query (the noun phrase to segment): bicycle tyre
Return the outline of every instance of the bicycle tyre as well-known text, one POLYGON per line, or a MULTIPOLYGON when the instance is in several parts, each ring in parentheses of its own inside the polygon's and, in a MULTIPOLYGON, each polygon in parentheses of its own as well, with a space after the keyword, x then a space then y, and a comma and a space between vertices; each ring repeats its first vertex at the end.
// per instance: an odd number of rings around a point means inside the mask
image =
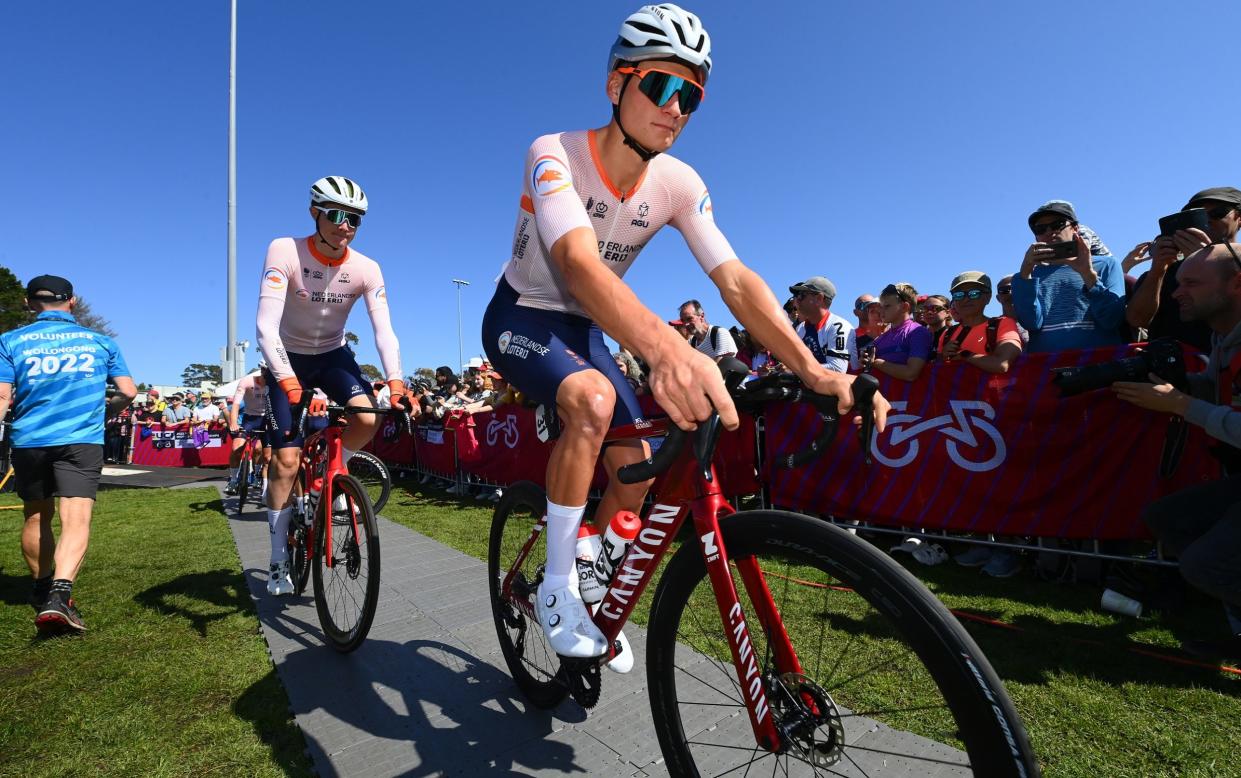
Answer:
POLYGON ((676 553, 660 579, 652 604, 647 650, 648 685, 654 724, 670 775, 691 775, 724 773, 733 759, 762 770, 767 757, 784 761, 771 767, 779 774, 877 774, 891 769, 901 774, 923 774, 946 768, 943 761, 956 762, 982 776, 1038 776, 1040 772, 1021 721, 999 678, 974 641, 950 613, 918 580, 881 552, 836 527, 795 513, 753 510, 721 519, 721 530, 772 717, 788 727, 781 755, 757 748, 740 687, 700 547, 687 543, 676 553), (757 559, 802 667, 801 676, 775 671, 768 642, 735 564, 745 558, 757 559), (899 765, 892 744, 917 750, 899 765), (910 656, 904 668, 891 649, 902 645, 910 656), (942 694, 941 705, 923 705, 919 694, 931 699, 942 694), (815 708, 831 715, 809 713, 806 700, 820 701, 815 708))
POLYGON ((249 453, 248 448, 243 447, 243 455, 237 473, 237 495, 238 499, 237 512, 239 515, 244 513, 249 490, 249 479, 251 464, 249 460, 249 453))
POLYGON ((504 598, 501 591, 502 583, 535 524, 545 514, 546 498, 543 488, 525 480, 507 487, 494 512, 489 541, 488 560, 489 589, 496 630, 503 656, 516 685, 532 704, 543 709, 555 707, 569 695, 569 688, 562 678, 559 658, 547 642, 542 629, 533 616, 533 604, 546 556, 544 532, 532 547, 515 579, 514 588, 521 590, 511 599, 504 598), (519 596, 526 601, 520 606, 513 601, 519 596))
POLYGON ((375 513, 379 514, 388 501, 392 486, 391 474, 380 458, 368 451, 355 452, 347 464, 349 474, 359 481, 367 493, 375 513))
POLYGON ((341 474, 333 479, 333 494, 343 494, 351 512, 356 512, 357 523, 364 538, 357 536, 349 516, 331 511, 330 500, 320 499, 317 511, 313 579, 316 608, 320 622, 329 643, 339 652, 346 653, 355 650, 366 638, 376 612, 380 581, 380 547, 376 520, 365 491, 353 477, 341 474), (326 548, 326 522, 330 516, 333 523, 333 549, 326 548), (331 568, 327 566, 330 553, 333 564, 331 568))
MULTIPOLYGON (((308 539, 308 525, 305 521, 300 511, 295 510, 289 526, 288 541, 288 549, 291 566, 291 578, 295 587, 295 595, 300 596, 304 593, 311 574, 310 568, 311 554, 308 539)), ((298 497, 299 502, 305 498, 298 497)))

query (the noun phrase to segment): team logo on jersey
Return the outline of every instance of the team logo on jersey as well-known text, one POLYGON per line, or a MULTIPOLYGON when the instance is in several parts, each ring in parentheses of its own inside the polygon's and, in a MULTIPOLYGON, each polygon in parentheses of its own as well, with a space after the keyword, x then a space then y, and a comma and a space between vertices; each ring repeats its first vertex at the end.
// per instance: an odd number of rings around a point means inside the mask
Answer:
POLYGON ((569 189, 571 185, 571 179, 566 165, 559 158, 549 155, 540 156, 535 162, 532 171, 532 188, 537 195, 544 197, 569 189))
POLYGON ((649 221, 646 220, 646 217, 649 213, 649 206, 646 202, 642 202, 637 209, 637 218, 631 220, 631 226, 636 226, 644 228, 649 228, 649 221))
POLYGON ((342 272, 337 278, 338 283, 349 283, 350 278, 348 273, 342 272))
POLYGON ((294 292, 296 296, 302 299, 306 299, 310 297, 310 293, 304 289, 298 289, 294 292))
POLYGON ((704 191, 698 203, 698 212, 703 215, 713 219, 713 211, 711 199, 709 192, 704 191))
POLYGON ((498 343, 499 350, 501 354, 506 353, 510 344, 512 339, 512 335, 511 331, 505 331, 499 336, 498 343))
POLYGON ((643 202, 638 206, 637 213, 639 218, 646 218, 649 213, 649 206, 647 202, 643 202))
POLYGON ((275 268, 271 268, 264 272, 264 286, 271 289, 278 290, 284 289, 287 285, 287 279, 284 273, 275 268))

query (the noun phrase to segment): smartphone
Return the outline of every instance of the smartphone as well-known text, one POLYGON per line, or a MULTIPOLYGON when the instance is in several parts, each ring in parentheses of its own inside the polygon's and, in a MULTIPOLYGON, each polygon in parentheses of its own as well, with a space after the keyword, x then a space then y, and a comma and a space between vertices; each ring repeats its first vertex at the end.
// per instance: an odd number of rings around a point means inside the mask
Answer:
POLYGON ((1052 249, 1053 253, 1050 259, 1055 260, 1059 260, 1076 258, 1077 254, 1077 246, 1074 240, 1048 244, 1046 247, 1052 249))
POLYGON ((1205 208, 1192 208, 1163 217, 1159 219, 1160 235, 1169 237, 1179 230, 1193 228, 1206 232, 1208 225, 1208 216, 1205 208))

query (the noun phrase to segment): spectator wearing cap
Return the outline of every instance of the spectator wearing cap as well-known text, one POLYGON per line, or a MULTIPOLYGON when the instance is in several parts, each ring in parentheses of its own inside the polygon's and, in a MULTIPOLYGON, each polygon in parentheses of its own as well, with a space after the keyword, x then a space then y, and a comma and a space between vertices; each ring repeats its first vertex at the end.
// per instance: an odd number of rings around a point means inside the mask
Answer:
POLYGON ((887 323, 883 321, 882 310, 879 299, 873 295, 865 294, 858 297, 854 305, 854 312, 860 324, 854 329, 852 338, 848 344, 847 349, 850 355, 850 366, 853 371, 862 368, 859 357, 874 341, 877 337, 888 329, 887 323))
POLYGON ((788 317, 791 325, 796 327, 800 320, 800 316, 797 305, 796 298, 792 296, 784 302, 783 309, 788 317))
MULTIPOLYGON (((1209 244, 1236 241, 1241 222, 1241 190, 1231 187, 1214 187, 1199 192, 1191 197, 1181 211, 1202 207, 1206 211, 1208 219, 1206 232, 1193 228, 1177 231, 1173 236, 1160 236, 1148 245, 1147 255, 1152 263, 1150 269, 1139 277, 1134 291, 1126 307, 1126 320, 1133 327, 1146 328, 1150 340, 1170 336, 1207 353, 1211 348, 1210 328, 1203 321, 1185 321, 1181 318, 1179 305, 1173 297, 1179 286, 1177 272, 1187 257, 1209 244)), ((1140 243, 1135 252, 1144 245, 1140 243)))
POLYGON ((831 312, 830 307, 836 295, 836 289, 830 280, 822 276, 814 276, 789 287, 797 304, 800 322, 796 327, 796 334, 808 348, 818 363, 828 370, 843 373, 848 371, 850 360, 848 346, 853 330, 852 324, 845 319, 831 312))
POLYGON ((1029 352, 1045 352, 1116 345, 1125 342, 1121 332, 1125 314, 1124 279, 1120 265, 1094 233, 1079 223, 1072 204, 1061 200, 1053 200, 1039 207, 1027 219, 1035 240, 1025 252, 1020 272, 1013 278, 1012 293, 1018 321, 1030 332, 1029 352), (1052 245, 1073 242, 1076 253, 1068 259, 1055 259, 1052 245))
POLYGON ((218 407, 211 402, 211 396, 209 392, 204 391, 198 398, 198 400, 192 412, 194 422, 204 424, 211 424, 217 422, 220 417, 220 412, 218 407))
POLYGON ((679 320, 690 328, 691 334, 689 341, 691 346, 718 362, 725 357, 735 356, 737 348, 726 328, 709 324, 705 316, 705 312, 699 301, 691 299, 679 306, 679 320))
POLYGON ((103 465, 105 419, 129 405, 138 392, 119 349, 110 337, 78 325, 72 312, 77 303, 71 282, 58 276, 42 275, 29 280, 24 305, 36 315, 33 323, 0 335, 0 420, 13 408, 9 439, 14 480, 24 516, 20 545, 34 582, 31 597, 36 628, 45 635, 86 630, 71 593, 87 550, 94 503, 103 465), (60 526, 59 541, 53 531, 53 515, 59 512, 60 526), (116 393, 107 398, 107 382, 115 383, 116 393), (93 365, 89 371, 69 367, 93 365))
POLYGON ((155 401, 155 410, 162 414, 162 413, 167 406, 167 401, 161 398, 160 393, 155 389, 150 389, 146 391, 148 399, 155 401))
POLYGON ((189 421, 191 414, 190 410, 183 404, 183 397, 179 394, 173 394, 169 399, 169 404, 162 413, 162 422, 166 425, 176 425, 189 421))
POLYGON ((941 341, 952 321, 953 313, 949 299, 942 295, 935 294, 923 296, 919 308, 919 321, 930 330, 932 337, 932 361, 936 358, 941 349, 941 341))
POLYGON ((889 284, 880 294, 880 305, 884 319, 891 327, 876 338, 873 343, 875 354, 872 364, 873 369, 901 380, 914 381, 918 379, 931 356, 932 344, 930 330, 913 320, 913 312, 918 293, 909 283, 889 284))
POLYGON ((952 310, 959 323, 946 328, 940 355, 942 361, 966 363, 986 372, 1000 374, 1006 373, 1022 352, 1022 344, 1016 321, 1006 316, 988 317, 984 311, 992 298, 992 282, 986 274, 979 271, 966 271, 955 277, 951 282, 952 310))

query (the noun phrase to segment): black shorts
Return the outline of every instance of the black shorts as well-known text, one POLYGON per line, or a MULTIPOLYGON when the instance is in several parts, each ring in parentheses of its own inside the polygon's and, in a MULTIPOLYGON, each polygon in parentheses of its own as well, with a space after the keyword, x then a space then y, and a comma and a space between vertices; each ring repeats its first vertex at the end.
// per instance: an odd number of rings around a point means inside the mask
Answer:
MULTIPOLYGON (((294 372, 304 390, 309 391, 315 387, 319 388, 335 403, 344 405, 354 397, 362 395, 373 396, 372 384, 363 377, 352 352, 346 346, 322 354, 308 355, 289 352, 288 357, 294 372)), ((268 369, 263 369, 268 388, 267 426, 270 444, 275 448, 301 447, 303 437, 285 438, 293 427, 292 409, 285 392, 268 369)), ((315 420, 308 420, 307 432, 316 430, 315 420)), ((327 425, 324 420, 317 428, 327 425)))
POLYGON ((103 465, 103 446, 98 444, 67 444, 67 445, 13 449, 11 457, 17 492, 24 501, 31 501, 48 499, 54 496, 95 498, 103 465))

